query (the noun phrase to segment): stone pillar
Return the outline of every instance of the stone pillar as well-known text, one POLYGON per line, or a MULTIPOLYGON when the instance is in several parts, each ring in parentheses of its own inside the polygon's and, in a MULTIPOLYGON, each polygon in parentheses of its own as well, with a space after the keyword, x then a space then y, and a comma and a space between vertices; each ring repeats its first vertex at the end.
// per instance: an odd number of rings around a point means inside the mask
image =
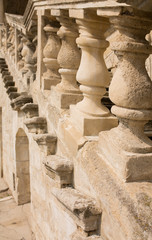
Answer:
POLYGON ((112 113, 118 117, 119 121, 119 126, 109 131, 101 132, 100 134, 99 147, 102 158, 111 166, 121 179, 128 181, 152 180, 152 142, 144 133, 144 126, 148 120, 152 119, 152 82, 147 73, 145 66, 145 60, 152 51, 152 48, 146 40, 145 37, 152 27, 152 17, 146 13, 132 9, 127 9, 119 7, 116 12, 114 8, 107 11, 98 10, 99 15, 110 15, 110 21, 114 28, 114 29, 118 31, 117 38, 111 43, 111 47, 115 52, 119 60, 118 66, 111 83, 109 90, 110 98, 115 105, 112 108, 112 113))
POLYGON ((50 24, 47 24, 44 28, 47 38, 47 42, 44 48, 43 53, 44 56, 43 61, 46 67, 46 72, 44 72, 42 82, 44 91, 45 90, 50 90, 51 86, 56 85, 60 82, 60 74, 58 73, 59 65, 57 61, 57 57, 60 49, 60 40, 58 36, 57 37, 57 32, 59 29, 60 24, 56 21, 50 21, 50 24))
POLYGON ((60 22, 61 26, 58 32, 57 33, 60 38, 61 38, 62 42, 61 48, 58 55, 57 59, 60 66, 59 72, 61 75, 61 83, 60 83, 54 88, 52 88, 52 104, 54 104, 58 107, 62 109, 66 109, 69 108, 70 104, 75 104, 81 100, 82 98, 76 79, 76 75, 78 67, 79 67, 80 59, 80 52, 76 44, 76 38, 78 37, 78 33, 76 24, 74 20, 70 18, 67 10, 51 10, 51 14, 56 17, 59 22, 60 22))
POLYGON ((110 76, 107 69, 103 58, 103 54, 107 47, 108 47, 108 43, 105 39, 104 35, 106 31, 109 27, 109 24, 106 18, 98 17, 94 11, 82 10, 70 10, 70 16, 76 18, 76 21, 79 27, 79 31, 80 35, 77 39, 77 45, 81 48, 82 52, 81 62, 77 74, 77 81, 81 84, 79 89, 83 92, 84 99, 75 106, 71 106, 71 118, 79 128, 83 135, 97 135, 102 130, 112 129, 111 128, 117 125, 117 120, 111 115, 109 111, 101 102, 102 97, 106 92, 106 87, 108 87, 110 82, 110 76))

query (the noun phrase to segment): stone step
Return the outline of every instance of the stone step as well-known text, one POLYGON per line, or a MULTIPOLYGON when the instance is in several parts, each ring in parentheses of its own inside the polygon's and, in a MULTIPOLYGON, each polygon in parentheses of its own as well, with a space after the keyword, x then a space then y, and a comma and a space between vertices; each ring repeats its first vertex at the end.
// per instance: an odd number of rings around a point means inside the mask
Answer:
POLYGON ((4 85, 6 89, 7 88, 11 86, 15 86, 15 82, 11 80, 7 80, 9 81, 6 81, 4 85))
POLYGON ((13 100, 12 99, 11 105, 14 110, 19 111, 21 107, 22 107, 27 103, 32 103, 33 101, 32 97, 30 96, 26 93, 21 93, 19 97, 18 97, 13 100))
POLYGON ((38 115, 38 105, 33 103, 28 103, 24 105, 21 109, 25 114, 27 118, 37 117, 38 115))
POLYGON ((4 83, 8 81, 8 80, 13 81, 13 76, 9 75, 7 75, 3 77, 3 81, 4 83))
POLYGON ((47 133, 47 123, 46 118, 42 117, 34 117, 32 118, 24 120, 26 121, 24 122, 30 133, 41 134, 47 133))
POLYGON ((101 211, 97 206, 97 205, 96 201, 82 194, 78 191, 74 189, 70 188, 66 188, 60 189, 54 188, 53 190, 52 188, 52 193, 58 200, 66 209, 67 210, 69 210, 69 213, 76 223, 83 231, 88 232, 97 231, 99 227, 99 224, 101 220, 101 211))
POLYGON ((6 94, 10 94, 11 92, 15 93, 16 92, 17 94, 17 87, 13 87, 12 86, 8 87, 6 92, 8 93, 6 94))
POLYGON ((15 99, 20 96, 20 93, 14 92, 10 92, 9 95, 9 97, 11 100, 15 99))
POLYGON ((44 162, 44 163, 46 170, 46 174, 55 181, 57 186, 60 188, 71 186, 72 186, 73 180, 73 163, 68 159, 61 156, 55 155, 51 155, 47 157, 46 162, 44 162))
POLYGON ((33 135, 33 138, 37 143, 43 152, 44 151, 45 151, 47 156, 50 155, 52 155, 56 153, 57 143, 57 137, 52 135, 48 133, 46 134, 39 134, 33 135))

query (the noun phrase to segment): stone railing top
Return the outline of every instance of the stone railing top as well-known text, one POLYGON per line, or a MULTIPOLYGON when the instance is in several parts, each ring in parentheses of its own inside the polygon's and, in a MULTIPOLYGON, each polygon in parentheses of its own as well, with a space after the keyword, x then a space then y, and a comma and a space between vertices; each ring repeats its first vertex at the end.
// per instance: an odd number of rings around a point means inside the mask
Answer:
POLYGON ((5 14, 7 23, 13 26, 17 26, 18 29, 25 33, 26 29, 30 29, 31 20, 36 10, 40 9, 42 10, 54 8, 57 9, 78 8, 76 9, 85 8, 103 8, 108 7, 127 6, 131 6, 139 9, 148 11, 152 11, 152 1, 150 0, 99 0, 29 0, 25 11, 24 16, 17 15, 11 14, 5 14))
POLYGON ((6 21, 10 26, 14 26, 18 28, 17 29, 25 33, 26 30, 25 29, 23 22, 23 16, 19 15, 11 14, 6 13, 5 15, 6 19, 6 21))

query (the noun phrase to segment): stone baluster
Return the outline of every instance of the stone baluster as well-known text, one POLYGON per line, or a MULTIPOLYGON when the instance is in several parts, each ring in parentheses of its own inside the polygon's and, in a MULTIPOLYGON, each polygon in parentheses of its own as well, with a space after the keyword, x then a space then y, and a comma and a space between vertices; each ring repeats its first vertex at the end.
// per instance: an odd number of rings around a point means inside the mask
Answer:
POLYGON ((99 15, 110 16, 110 21, 114 28, 114 29, 118 31, 116 39, 111 43, 111 47, 115 52, 119 60, 119 63, 116 71, 113 77, 109 90, 110 98, 115 105, 112 108, 112 113, 118 117, 119 121, 119 126, 109 131, 101 132, 99 138, 99 146, 101 155, 117 174, 122 179, 126 181, 131 181, 152 180, 152 142, 144 133, 144 126, 148 120, 152 119, 152 82, 147 73, 145 66, 145 60, 152 51, 152 47, 148 43, 145 38, 146 34, 152 29, 152 18, 150 14, 139 11, 129 8, 118 7, 117 9, 98 10, 99 15))
POLYGON ((23 35, 21 34, 18 35, 19 40, 17 41, 19 41, 17 49, 17 53, 18 57, 17 56, 18 61, 17 64, 18 70, 21 70, 24 66, 24 62, 23 57, 21 53, 22 53, 23 45, 23 40, 22 42, 23 35))
POLYGON ((76 75, 78 67, 79 67, 80 59, 80 52, 76 44, 76 38, 78 37, 78 33, 76 24, 74 20, 70 18, 67 10, 51 10, 51 14, 52 16, 56 16, 56 19, 60 22, 61 26, 58 32, 57 33, 60 38, 61 38, 62 44, 57 59, 60 66, 59 72, 61 75, 61 83, 59 83, 56 87, 52 88, 52 104, 54 104, 60 108, 65 109, 69 108, 70 103, 71 104, 75 104, 81 100, 82 98, 76 79, 76 75))
POLYGON ((35 74, 35 64, 33 58, 34 50, 35 52, 34 46, 30 39, 26 38, 28 37, 23 37, 22 40, 23 44, 23 48, 21 53, 23 58, 24 63, 24 67, 22 69, 22 74, 26 74, 27 83, 31 83, 30 82, 33 77, 34 72, 35 74))
POLYGON ((47 38, 47 42, 44 48, 43 53, 44 58, 43 59, 44 65, 45 63, 46 71, 43 75, 43 84, 42 88, 45 90, 50 90, 51 86, 56 85, 61 81, 59 72, 58 74, 59 65, 57 61, 57 57, 60 49, 60 40, 58 36, 57 37, 57 32, 59 29, 60 24, 56 21, 51 20, 51 22, 44 27, 44 30, 46 34, 47 38))
POLYGON ((94 11, 84 10, 69 10, 70 16, 76 18, 76 22, 79 27, 79 31, 80 35, 76 42, 82 50, 82 54, 81 61, 77 74, 77 81, 81 84, 79 89, 83 92, 84 99, 75 106, 71 106, 71 119, 79 128, 83 135, 97 135, 102 130, 106 130, 111 128, 117 125, 117 121, 110 113, 108 109, 101 102, 102 97, 106 92, 106 87, 108 87, 110 82, 110 76, 107 69, 103 58, 103 54, 107 47, 108 47, 108 43, 105 39, 104 35, 106 31, 109 27, 109 23, 106 18, 98 17, 94 11))

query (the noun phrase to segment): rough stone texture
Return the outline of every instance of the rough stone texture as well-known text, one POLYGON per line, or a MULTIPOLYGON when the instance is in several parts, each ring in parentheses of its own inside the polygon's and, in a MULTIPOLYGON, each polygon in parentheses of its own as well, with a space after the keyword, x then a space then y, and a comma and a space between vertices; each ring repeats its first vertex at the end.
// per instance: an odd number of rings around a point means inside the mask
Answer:
POLYGON ((151 13, 138 11, 129 7, 125 7, 125 3, 132 3, 146 6, 146 1, 110 1, 57 0, 43 1, 31 0, 28 4, 24 17, 6 14, 7 28, 0 27, 0 50, 2 54, 0 61, 0 170, 17 204, 24 204, 30 201, 31 209, 29 222, 37 240, 152 240, 152 181, 144 182, 151 179, 151 141, 144 135, 143 126, 151 117, 151 80, 148 76, 145 67, 145 60, 150 52, 151 48, 145 38, 152 25, 151 13), (56 74, 62 79, 61 84, 55 86, 50 89, 51 82, 44 84, 44 80, 53 75, 54 66, 56 74), (107 97, 111 77, 113 77, 112 84, 110 88, 110 96, 116 106, 111 107, 117 118, 110 114, 111 106, 100 100, 107 97), (75 76, 82 85, 80 87, 84 97, 80 94, 78 107, 69 104, 76 105, 78 99, 74 97, 80 92, 79 87, 75 76), (127 153, 136 159, 129 165, 127 165, 127 153), (130 182, 122 182, 124 170, 129 171, 125 176, 130 182), (20 97, 13 99, 10 107, 10 98, 22 93, 20 97), (61 49, 56 33, 61 39, 61 49), (54 62, 55 66, 50 64, 50 59, 54 62), (107 69, 111 70, 110 78, 107 69), (105 65, 103 55, 106 60, 107 66, 105 65), (109 48, 107 41, 111 42, 109 48), (111 55, 111 45, 113 49, 111 55), (115 57, 115 52, 119 58, 115 57))

